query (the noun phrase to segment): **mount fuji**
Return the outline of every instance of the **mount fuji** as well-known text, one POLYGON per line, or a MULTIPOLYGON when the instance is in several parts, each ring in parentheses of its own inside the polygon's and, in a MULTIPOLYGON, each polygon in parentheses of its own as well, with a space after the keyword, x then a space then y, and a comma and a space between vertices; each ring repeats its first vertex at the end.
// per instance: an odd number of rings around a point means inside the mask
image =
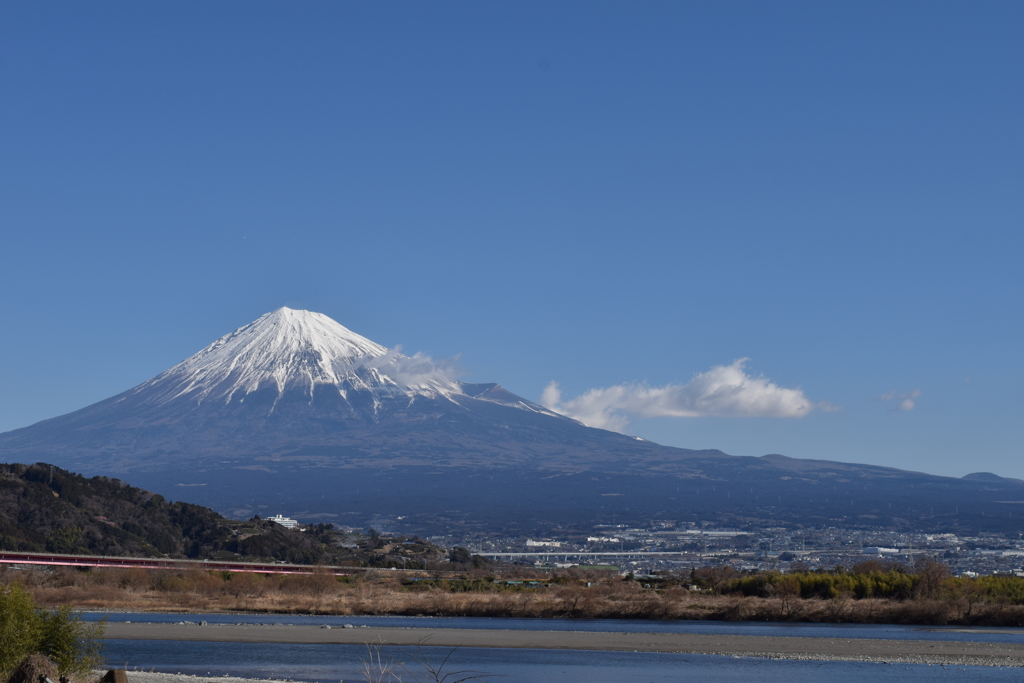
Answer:
POLYGON ((510 466, 531 462, 574 470, 594 460, 614 460, 625 445, 652 454, 664 448, 615 433, 592 429, 491 384, 471 384, 451 379, 442 367, 419 355, 408 357, 365 338, 319 313, 280 308, 223 337, 177 365, 134 388, 73 413, 0 435, 0 453, 59 458, 62 465, 123 475, 155 471, 207 469, 219 458, 241 470, 272 470, 292 464, 303 468, 369 466, 393 467, 400 464, 510 466))
POLYGON ((0 435, 0 459, 47 462, 87 474, 116 476, 168 496, 206 505, 235 516, 281 512, 303 519, 436 530, 459 527, 505 531, 589 526, 595 523, 716 518, 738 524, 763 520, 808 522, 844 516, 868 524, 895 524, 890 502, 899 495, 901 523, 943 528, 972 523, 1008 496, 1019 496, 1024 485, 998 477, 953 479, 872 466, 768 456, 758 458, 668 447, 618 433, 588 427, 494 385, 459 382, 447 368, 419 355, 407 356, 362 337, 320 313, 280 308, 225 336, 175 366, 132 389, 72 413, 0 435), (936 500, 958 507, 956 519, 934 514, 936 500))

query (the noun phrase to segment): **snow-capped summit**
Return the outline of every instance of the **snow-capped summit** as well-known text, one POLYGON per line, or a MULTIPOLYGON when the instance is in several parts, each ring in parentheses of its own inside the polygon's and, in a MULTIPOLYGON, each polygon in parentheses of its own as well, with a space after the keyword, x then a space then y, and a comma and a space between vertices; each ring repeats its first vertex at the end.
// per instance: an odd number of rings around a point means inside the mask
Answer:
MULTIPOLYGON (((632 439, 589 428, 493 384, 456 381, 452 366, 418 354, 407 356, 361 336, 320 313, 281 307, 226 335, 175 366, 126 391, 76 411, 0 435, 0 453, 8 458, 57 459, 58 464, 86 471, 120 475, 130 472, 171 473, 227 468, 234 472, 299 472, 308 467, 379 467, 387 463, 435 467, 447 462, 492 467, 519 465, 528 460, 570 456, 586 462, 613 456, 609 448, 634 447, 632 439)), ((235 486, 226 479, 216 485, 235 486)))
POLYGON ((418 356, 410 358, 359 335, 320 313, 282 307, 219 339, 194 355, 131 391, 149 404, 162 404, 179 398, 200 403, 211 401, 230 403, 258 391, 272 389, 280 396, 289 390, 297 390, 311 397, 319 385, 334 386, 343 399, 352 391, 367 391, 378 397, 408 395, 439 396, 461 393, 459 385, 428 359, 418 356))

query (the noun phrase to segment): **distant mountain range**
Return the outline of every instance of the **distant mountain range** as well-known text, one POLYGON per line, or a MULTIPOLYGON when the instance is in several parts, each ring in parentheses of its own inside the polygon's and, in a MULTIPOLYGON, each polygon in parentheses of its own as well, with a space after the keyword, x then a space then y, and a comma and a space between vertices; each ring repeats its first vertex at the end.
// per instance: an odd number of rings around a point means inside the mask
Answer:
POLYGON ((948 530, 1017 528, 1024 513, 1024 483, 983 472, 955 479, 874 466, 768 456, 758 458, 668 447, 617 433, 589 427, 506 391, 500 385, 460 383, 428 358, 403 355, 360 336, 320 313, 281 308, 230 334, 142 385, 72 413, 0 435, 0 460, 45 461, 86 473, 122 477, 170 497, 205 504, 235 517, 280 512, 305 520, 434 531, 454 529, 517 532, 588 528, 595 524, 641 524, 652 520, 709 521, 732 524, 842 524, 948 530))

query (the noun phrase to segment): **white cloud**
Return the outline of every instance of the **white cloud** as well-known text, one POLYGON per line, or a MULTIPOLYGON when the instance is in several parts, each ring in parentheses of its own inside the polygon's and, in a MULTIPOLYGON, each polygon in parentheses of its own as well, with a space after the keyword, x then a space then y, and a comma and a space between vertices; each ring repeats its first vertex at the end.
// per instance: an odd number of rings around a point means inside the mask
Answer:
POLYGON ((552 410, 554 406, 558 406, 561 400, 561 391, 556 381, 551 381, 542 392, 540 399, 540 404, 552 410))
POLYGON ((577 397, 563 402, 557 382, 550 382, 542 393, 541 402, 547 408, 578 420, 590 426, 622 432, 632 418, 669 417, 760 417, 793 418, 803 417, 815 409, 830 411, 839 409, 828 403, 812 403, 801 390, 781 387, 762 376, 752 377, 745 372, 744 365, 750 359, 742 358, 729 365, 717 366, 697 375, 687 383, 652 387, 645 384, 625 384, 590 390, 577 397))
POLYGON ((899 401, 893 409, 895 411, 909 412, 916 407, 916 399, 920 397, 921 392, 918 388, 912 391, 904 393, 900 393, 893 391, 888 392, 880 396, 879 400, 885 402, 895 400, 899 401))
POLYGON ((458 362, 459 356, 449 359, 435 359, 425 354, 418 352, 411 356, 406 356, 400 353, 401 347, 399 346, 381 356, 370 359, 363 363, 364 367, 376 368, 381 370, 401 385, 412 387, 428 385, 437 380, 454 380, 462 373, 458 362))

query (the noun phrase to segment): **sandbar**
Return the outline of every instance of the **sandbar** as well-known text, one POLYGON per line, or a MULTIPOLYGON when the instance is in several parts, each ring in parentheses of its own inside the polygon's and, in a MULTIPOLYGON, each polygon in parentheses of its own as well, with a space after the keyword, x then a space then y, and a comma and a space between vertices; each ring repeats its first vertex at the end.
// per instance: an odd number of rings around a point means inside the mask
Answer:
POLYGON ((297 644, 354 644, 377 643, 381 645, 590 650, 682 653, 796 659, 921 663, 953 665, 1024 666, 1024 644, 932 641, 669 633, 652 633, 377 627, 350 628, 297 625, 134 623, 108 623, 104 638, 122 639, 297 644))

